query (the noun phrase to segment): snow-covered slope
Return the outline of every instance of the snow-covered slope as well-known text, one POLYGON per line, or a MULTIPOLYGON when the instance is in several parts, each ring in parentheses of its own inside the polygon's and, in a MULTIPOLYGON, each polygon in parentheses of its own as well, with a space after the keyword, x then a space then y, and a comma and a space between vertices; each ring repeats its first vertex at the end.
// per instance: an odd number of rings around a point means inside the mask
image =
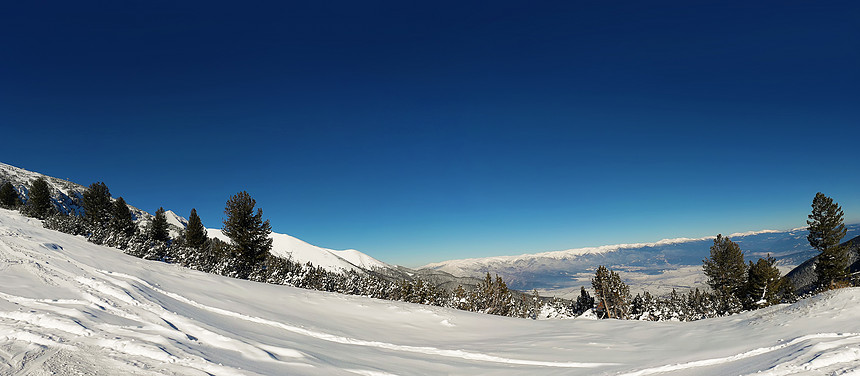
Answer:
POLYGON ((449 309, 318 292, 209 275, 168 264, 134 258, 113 249, 91 244, 80 238, 43 229, 37 221, 0 208, 0 374, 27 375, 423 375, 451 374, 534 375, 737 375, 858 374, 860 366, 860 289, 839 290, 797 303, 724 318, 689 323, 576 320, 533 321, 457 311, 449 309))
MULTIPOLYGON (((312 245, 286 234, 270 233, 273 240, 271 253, 277 256, 295 261, 303 264, 309 262, 316 266, 330 271, 355 270, 368 270, 393 268, 391 266, 356 250, 346 250, 340 251, 328 249, 312 245)), ((218 229, 207 229, 208 236, 227 242, 231 241, 218 229)))
MULTIPOLYGON (((28 195, 28 188, 33 181, 40 177, 46 180, 51 191, 53 205, 59 212, 67 214, 73 213, 79 215, 83 215, 84 211, 82 199, 84 191, 88 188, 76 183, 20 168, 6 164, 0 162, 0 182, 10 182, 24 199, 25 203, 28 195)), ((143 226, 151 219, 152 215, 144 211, 133 206, 129 205, 133 218, 138 225, 143 226)))
MULTIPOLYGON (((446 261, 427 265, 421 269, 441 270, 459 276, 480 276, 487 272, 496 273, 503 277, 510 287, 525 291, 539 289, 545 294, 570 297, 579 293, 580 286, 589 287, 591 278, 598 265, 604 265, 619 271, 634 293, 646 288, 652 293, 663 294, 675 289, 688 289, 692 287, 705 287, 706 280, 701 271, 702 260, 709 257, 709 248, 713 243, 713 237, 668 239, 650 243, 624 244, 513 256, 503 256, 446 261)), ((806 229, 800 228, 786 231, 763 230, 728 235, 744 250, 748 260, 754 261, 769 254, 775 257, 784 273, 818 253, 808 245, 806 229)), ((847 239, 860 234, 860 225, 849 225, 847 239)))
MULTIPOLYGON (((330 271, 337 272, 345 270, 369 270, 384 269, 398 275, 397 269, 370 256, 356 250, 333 250, 311 245, 301 240, 285 234, 272 233, 273 247, 272 253, 278 256, 288 258, 303 264, 309 262, 330 271)), ((83 192, 88 188, 75 183, 5 164, 0 163, 0 182, 10 181, 25 197, 27 188, 32 181, 40 177, 44 178, 52 189, 54 204, 62 213, 75 213, 81 216, 84 211, 81 200, 83 192)), ((170 237, 176 237, 180 235, 180 231, 187 226, 187 219, 170 210, 166 210, 165 214, 169 227, 170 237)), ((151 222, 153 215, 130 205, 129 206, 138 226, 145 228, 151 222)), ((220 230, 208 229, 209 237, 217 237, 228 242, 227 238, 221 234, 220 230)))

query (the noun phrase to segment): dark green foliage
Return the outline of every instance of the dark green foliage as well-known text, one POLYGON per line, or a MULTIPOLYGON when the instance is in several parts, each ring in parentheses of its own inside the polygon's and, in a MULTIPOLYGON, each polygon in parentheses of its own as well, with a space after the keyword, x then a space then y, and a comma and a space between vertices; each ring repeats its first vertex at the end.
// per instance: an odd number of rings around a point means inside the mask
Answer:
POLYGON ((271 227, 268 220, 262 221, 262 209, 258 208, 255 214, 254 209, 256 202, 247 192, 242 191, 228 199, 224 212, 227 217, 223 222, 222 232, 231 239, 238 265, 240 278, 247 276, 253 266, 265 260, 271 249, 272 239, 268 237, 271 232, 271 227))
POLYGON ((469 311, 474 309, 471 305, 470 299, 468 294, 461 284, 453 291, 452 298, 452 302, 450 305, 455 308, 469 311))
POLYGON ((714 243, 710 250, 710 258, 703 260, 703 267, 705 275, 708 277, 708 284, 718 296, 722 296, 728 300, 739 300, 743 293, 743 289, 746 283, 746 265, 744 261, 744 254, 738 245, 720 234, 714 239, 714 243))
POLYGON ((811 246, 820 252, 816 262, 815 270, 820 288, 829 288, 832 284, 845 280, 847 276, 848 259, 845 248, 840 246, 841 239, 846 235, 846 229, 843 223, 844 214, 840 206, 831 199, 818 191, 813 200, 812 211, 808 216, 809 233, 807 238, 811 246))
POLYGON ((164 242, 168 242, 169 238, 168 225, 163 207, 160 207, 156 212, 149 229, 150 236, 153 241, 164 242))
POLYGON ((191 211, 188 221, 185 233, 185 246, 195 249, 202 250, 207 238, 205 229, 194 207, 191 211))
POLYGON ((576 300, 574 312, 578 315, 582 314, 588 310, 593 309, 595 301, 593 297, 585 290, 584 286, 581 286, 581 291, 580 295, 576 300))
POLYGON ((597 313, 599 318, 607 318, 626 319, 630 311, 630 295, 628 286, 622 281, 617 273, 606 268, 602 265, 598 267, 592 282, 592 286, 595 292, 595 301, 597 304, 597 313))
POLYGON ((632 299, 630 313, 631 319, 640 320, 654 320, 655 315, 651 312, 655 310, 654 303, 654 298, 645 290, 642 294, 638 294, 632 299))
POLYGON ((13 186, 10 182, 4 182, 0 188, 0 206, 8 209, 12 209, 16 208, 20 205, 21 201, 19 196, 13 186))
POLYGON ((518 305, 517 300, 513 298, 512 294, 501 277, 497 275, 494 280, 488 272, 483 281, 476 286, 475 289, 468 294, 467 302, 461 304, 469 307, 472 311, 504 316, 518 316, 522 311, 518 305))
POLYGON ((133 220, 131 212, 123 198, 119 197, 112 205, 112 212, 111 227, 114 232, 127 236, 131 236, 134 234, 136 227, 133 220))
POLYGON ((748 309, 760 308, 779 303, 784 280, 781 278, 779 270, 775 266, 776 260, 768 254, 767 258, 760 258, 755 264, 749 261, 749 266, 744 306, 748 309))
POLYGON ((111 202, 111 196, 108 188, 103 181, 91 184, 83 194, 83 204, 85 212, 85 218, 92 223, 98 226, 104 226, 108 224, 112 216, 113 208, 111 202))
POLYGON ((53 205, 51 201, 51 195, 49 187, 45 179, 40 177, 33 181, 29 190, 27 202, 23 211, 25 215, 42 219, 45 219, 53 210, 53 205))
POLYGON ((73 235, 87 235, 90 231, 90 225, 84 218, 74 215, 70 215, 55 213, 47 218, 42 224, 45 228, 54 230, 73 235))

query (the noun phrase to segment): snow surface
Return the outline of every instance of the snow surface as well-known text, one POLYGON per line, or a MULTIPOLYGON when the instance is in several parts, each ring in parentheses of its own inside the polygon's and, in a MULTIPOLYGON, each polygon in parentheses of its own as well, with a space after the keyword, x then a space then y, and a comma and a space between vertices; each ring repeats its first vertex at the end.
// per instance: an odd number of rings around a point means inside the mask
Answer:
MULTIPOLYGON (((340 251, 328 249, 312 245, 292 236, 285 234, 271 233, 270 237, 273 241, 271 253, 276 256, 293 260, 303 264, 309 262, 316 266, 335 272, 340 272, 346 270, 371 270, 379 268, 390 268, 391 266, 356 250, 346 250, 340 251)), ((229 238, 218 229, 207 229, 208 236, 222 240, 229 243, 229 238)))
POLYGON ((167 221, 168 225, 171 225, 181 229, 183 229, 187 227, 188 220, 184 217, 180 216, 171 210, 167 210, 165 213, 165 217, 167 221))
POLYGON ((529 375, 739 375, 858 374, 860 366, 860 289, 842 289, 789 305, 782 305, 729 317, 686 323, 574 319, 538 321, 493 316, 441 308, 269 285, 211 275, 168 264, 134 258, 115 249, 94 245, 81 238, 43 229, 39 222, 0 208, 0 374, 201 375, 379 375, 478 374, 529 375))

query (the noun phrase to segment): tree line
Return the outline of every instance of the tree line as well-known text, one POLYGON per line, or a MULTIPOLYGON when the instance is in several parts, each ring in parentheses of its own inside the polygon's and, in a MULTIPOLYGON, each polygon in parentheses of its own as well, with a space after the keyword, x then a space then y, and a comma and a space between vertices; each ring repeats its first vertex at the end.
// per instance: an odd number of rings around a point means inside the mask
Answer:
MULTIPOLYGON (((544 311, 563 317, 577 316, 592 310, 599 318, 689 321, 725 315, 795 300, 793 285, 776 268, 776 260, 770 256, 745 264, 743 250, 727 237, 718 234, 710 248, 710 257, 703 261, 703 272, 708 278, 709 291, 692 290, 683 295, 673 290, 668 296, 656 297, 645 290, 633 297, 618 273, 600 265, 592 279, 593 297, 582 287, 577 300, 541 298, 537 291, 527 294, 509 290, 501 277, 488 274, 474 289, 459 286, 452 291, 439 288, 418 278, 397 280, 373 271, 360 272, 352 270, 341 273, 271 255, 271 226, 249 194, 243 191, 231 196, 225 204, 222 233, 231 240, 226 242, 208 236, 196 209, 191 210, 186 227, 175 237, 170 236, 164 209, 159 208, 147 226, 137 226, 128 205, 121 196, 113 200, 104 182, 92 183, 80 197, 84 215, 60 214, 52 205, 50 189, 44 178, 37 178, 31 185, 24 202, 9 182, 0 185, 0 206, 19 210, 25 215, 41 219, 46 228, 86 237, 91 242, 118 248, 131 255, 146 259, 178 264, 195 270, 248 280, 390 300, 396 300, 505 316, 537 318, 544 311)), ((841 207, 819 191, 815 196, 808 219, 810 245, 819 252, 815 266, 819 291, 850 285, 847 250, 839 245, 846 232, 841 207)))
POLYGON ((453 308, 502 316, 536 318, 544 304, 554 305, 556 311, 570 316, 574 306, 561 299, 545 300, 536 295, 524 294, 508 289, 501 277, 492 278, 489 273, 475 288, 467 289, 461 286, 450 292, 417 278, 396 280, 374 271, 358 271, 332 272, 308 262, 304 264, 272 255, 271 227, 269 221, 263 219, 262 209, 256 207, 256 202, 245 190, 229 197, 225 205, 222 232, 231 241, 227 242, 208 236, 196 209, 191 209, 186 227, 176 236, 171 236, 164 209, 160 207, 146 226, 138 226, 123 197, 113 199, 107 186, 102 182, 93 183, 77 198, 84 210, 82 215, 60 213, 52 206, 50 189, 44 178, 37 178, 30 186, 25 203, 9 183, 0 186, 0 206, 20 210, 23 215, 43 219, 43 226, 66 233, 84 236, 91 242, 117 248, 128 254, 145 259, 166 262, 209 273, 267 283, 287 285, 309 289, 453 308))

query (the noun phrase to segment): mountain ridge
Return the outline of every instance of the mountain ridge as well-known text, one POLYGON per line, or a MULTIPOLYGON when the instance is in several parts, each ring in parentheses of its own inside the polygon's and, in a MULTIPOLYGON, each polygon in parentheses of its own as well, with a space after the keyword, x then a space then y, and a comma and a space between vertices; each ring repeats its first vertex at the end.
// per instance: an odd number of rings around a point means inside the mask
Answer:
MULTIPOLYGON (((402 274, 399 269, 354 249, 334 250, 315 246, 287 234, 272 233, 273 243, 272 254, 279 257, 290 258, 303 264, 307 262, 334 272, 353 270, 362 271, 386 270, 388 274, 398 276, 402 274)), ((53 206, 62 214, 84 215, 83 195, 87 187, 73 182, 53 177, 0 162, 0 183, 7 181, 11 182, 18 193, 26 199, 29 185, 34 180, 40 177, 44 178, 50 187, 53 206)), ((164 210, 171 237, 178 237, 187 225, 187 219, 170 210, 164 210)), ((138 227, 145 228, 154 216, 128 203, 129 208, 138 227)), ((207 229, 208 235, 229 242, 229 238, 222 235, 220 229, 207 229)))

